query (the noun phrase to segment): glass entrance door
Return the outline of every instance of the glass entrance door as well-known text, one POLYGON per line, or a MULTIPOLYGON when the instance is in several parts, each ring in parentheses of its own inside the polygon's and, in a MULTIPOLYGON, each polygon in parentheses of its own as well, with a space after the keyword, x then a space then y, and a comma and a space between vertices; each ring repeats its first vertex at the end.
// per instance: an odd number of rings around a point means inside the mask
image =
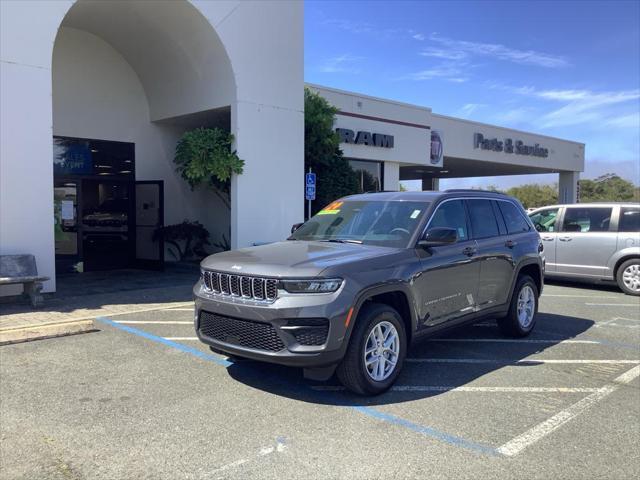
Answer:
POLYGON ((132 230, 133 208, 133 182, 124 180, 98 180, 84 179, 82 183, 82 245, 85 271, 124 268, 131 267, 134 259, 134 240, 131 234, 132 230))
POLYGON ((54 229, 56 264, 56 268, 58 272, 63 272, 82 271, 81 256, 81 246, 78 240, 80 229, 80 224, 78 220, 78 211, 79 185, 77 181, 61 179, 57 179, 54 184, 54 229))

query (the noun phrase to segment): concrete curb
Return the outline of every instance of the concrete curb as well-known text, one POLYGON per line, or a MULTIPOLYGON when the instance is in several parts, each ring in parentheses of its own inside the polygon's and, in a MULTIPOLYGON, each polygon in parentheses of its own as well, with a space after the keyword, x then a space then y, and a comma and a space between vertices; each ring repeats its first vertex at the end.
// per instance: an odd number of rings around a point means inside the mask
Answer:
POLYGON ((0 345, 12 344, 41 339, 64 336, 87 332, 95 330, 93 319, 84 319, 82 320, 73 320, 46 324, 34 325, 19 327, 12 327, 4 329, 0 328, 0 345))

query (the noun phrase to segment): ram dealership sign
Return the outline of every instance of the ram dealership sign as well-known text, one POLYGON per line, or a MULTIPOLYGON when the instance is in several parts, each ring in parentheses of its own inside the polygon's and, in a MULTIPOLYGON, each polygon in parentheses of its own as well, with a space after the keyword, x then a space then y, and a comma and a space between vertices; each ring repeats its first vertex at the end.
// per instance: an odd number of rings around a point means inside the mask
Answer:
POLYGON ((541 147, 537 142, 534 146, 526 145, 520 140, 513 141, 511 138, 506 138, 502 141, 496 138, 490 139, 485 138, 483 134, 479 133, 474 133, 474 148, 479 148, 483 150, 489 150, 497 152, 503 152, 512 154, 526 155, 547 158, 549 153, 549 149, 541 147))
POLYGON ((344 128, 336 128, 336 132, 338 133, 340 139, 340 143, 346 143, 387 148, 394 148, 394 135, 389 135, 364 131, 353 132, 353 130, 344 128))

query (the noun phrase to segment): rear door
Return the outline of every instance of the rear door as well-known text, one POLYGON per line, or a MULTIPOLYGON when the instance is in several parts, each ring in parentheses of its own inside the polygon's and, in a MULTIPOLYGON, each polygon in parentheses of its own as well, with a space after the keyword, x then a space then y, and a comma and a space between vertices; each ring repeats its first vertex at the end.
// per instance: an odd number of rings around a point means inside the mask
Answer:
POLYGON ((423 325, 430 326, 458 318, 475 310, 480 266, 477 255, 477 244, 470 236, 470 228, 463 199, 447 200, 440 204, 434 212, 426 228, 445 227, 457 229, 458 241, 454 244, 430 248, 428 251, 420 250, 422 270, 415 280, 416 291, 420 297, 419 301, 421 322, 423 325))
POLYGON ((135 181, 135 240, 136 264, 138 268, 158 270, 164 269, 164 242, 161 236, 154 233, 164 224, 164 208, 163 181, 135 181))
POLYGON ((477 258, 480 263, 479 282, 476 302, 479 310, 506 303, 508 296, 514 269, 513 256, 513 249, 510 245, 504 224, 498 222, 492 199, 470 199, 466 201, 470 220, 472 237, 477 243, 477 258))
POLYGON ((556 273, 569 276, 602 277, 605 273, 609 258, 616 251, 617 243, 617 233, 610 230, 613 207, 585 206, 566 206, 562 222, 557 238, 556 251, 556 273))
POLYGON ((529 217, 537 230, 543 242, 544 250, 543 254, 545 258, 546 266, 545 270, 551 273, 556 271, 556 247, 558 235, 557 231, 558 225, 558 220, 560 216, 560 207, 555 207, 537 211, 529 217))

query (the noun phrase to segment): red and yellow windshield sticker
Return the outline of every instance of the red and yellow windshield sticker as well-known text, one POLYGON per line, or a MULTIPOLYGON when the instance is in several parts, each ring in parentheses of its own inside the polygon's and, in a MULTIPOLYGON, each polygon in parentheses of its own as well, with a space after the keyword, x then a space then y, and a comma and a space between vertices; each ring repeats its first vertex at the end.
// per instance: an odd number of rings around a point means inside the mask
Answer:
POLYGON ((334 201, 328 205, 316 215, 334 215, 340 212, 340 206, 344 203, 340 201, 334 201))

